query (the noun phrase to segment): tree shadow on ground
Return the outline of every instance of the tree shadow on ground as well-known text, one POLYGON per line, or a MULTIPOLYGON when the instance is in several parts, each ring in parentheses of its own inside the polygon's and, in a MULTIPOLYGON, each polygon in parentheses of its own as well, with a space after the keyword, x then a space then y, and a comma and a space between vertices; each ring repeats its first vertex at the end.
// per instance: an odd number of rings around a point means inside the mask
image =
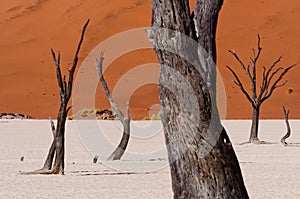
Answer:
POLYGON ((156 172, 134 172, 120 171, 108 170, 92 171, 88 171, 84 170, 86 171, 73 171, 69 173, 76 175, 77 176, 106 176, 123 175, 134 175, 149 174, 158 173, 156 172))

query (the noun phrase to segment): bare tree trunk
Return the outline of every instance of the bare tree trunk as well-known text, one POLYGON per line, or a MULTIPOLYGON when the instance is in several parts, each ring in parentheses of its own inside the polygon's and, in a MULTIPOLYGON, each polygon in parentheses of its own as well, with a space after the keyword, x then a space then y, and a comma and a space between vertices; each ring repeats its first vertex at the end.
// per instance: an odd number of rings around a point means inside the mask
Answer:
POLYGON ((258 135, 259 118, 259 115, 260 107, 253 107, 252 121, 250 135, 249 142, 252 143, 257 143, 259 142, 258 135))
POLYGON ((53 136, 53 140, 50 148, 46 159, 43 167, 41 170, 50 170, 52 168, 53 160, 53 159, 55 155, 55 147, 56 143, 55 141, 56 131, 55 126, 51 118, 49 118, 50 120, 51 129, 53 136))
POLYGON ((56 67, 56 72, 59 89, 60 95, 60 105, 59 112, 57 116, 57 124, 55 129, 54 122, 50 119, 51 128, 53 135, 53 140, 43 167, 42 169, 30 172, 25 172, 22 174, 64 174, 64 170, 65 166, 64 164, 65 150, 65 125, 67 117, 68 111, 72 108, 67 106, 70 99, 72 92, 73 79, 75 70, 78 62, 78 56, 83 40, 86 28, 89 23, 89 19, 84 25, 74 58, 72 67, 69 71, 69 78, 67 83, 66 80, 66 76, 62 77, 60 61, 60 53, 59 51, 57 57, 55 53, 51 48, 52 57, 56 67))
POLYGON ((127 128, 131 128, 126 124, 129 124, 127 120, 126 122, 127 118, 125 121, 126 127, 124 127, 124 129, 122 137, 120 142, 118 146, 115 150, 108 158, 108 160, 120 160, 124 153, 127 147, 129 141, 130 135, 131 134, 127 133, 131 131, 127 128))
POLYGON ((122 157, 127 147, 129 141, 130 135, 130 123, 131 119, 129 109, 129 102, 127 102, 126 107, 126 111, 127 117, 125 117, 123 113, 113 99, 102 72, 104 56, 104 52, 102 52, 101 51, 99 60, 96 60, 97 62, 96 66, 100 81, 104 89, 106 95, 112 107, 116 112, 123 126, 123 134, 120 142, 118 146, 114 151, 108 158, 108 160, 120 160, 122 157))
POLYGON ((58 120, 56 132, 55 143, 55 153, 56 151, 55 161, 52 170, 53 174, 64 174, 64 163, 65 145, 65 124, 67 116, 67 112, 68 112, 66 107, 67 105, 62 104, 62 109, 60 112, 58 116, 58 120))
POLYGON ((283 105, 284 116, 286 124, 287 129, 287 133, 281 138, 281 143, 285 146, 287 146, 288 145, 285 140, 290 137, 291 133, 291 130, 288 119, 289 115, 289 110, 286 110, 284 106, 283 105))
POLYGON ((218 113, 215 103, 216 68, 212 62, 216 60, 215 37, 218 14, 223 2, 222 0, 198 0, 194 14, 190 17, 189 2, 177 0, 152 0, 152 29, 148 30, 148 36, 157 54, 161 67, 159 89, 162 119, 170 166, 174 198, 248 198, 238 161, 226 132, 220 122, 218 113), (178 32, 182 33, 199 42, 199 47, 193 48, 193 44, 186 41, 178 32), (167 32, 158 28, 168 28, 167 32), (200 71, 196 65, 201 65, 200 71), (202 47, 207 52, 202 52, 202 47), (185 57, 179 56, 184 53, 185 57))
POLYGON ((42 170, 50 170, 52 167, 53 160, 55 153, 55 145, 56 143, 54 138, 53 140, 50 148, 46 159, 43 167, 42 170))

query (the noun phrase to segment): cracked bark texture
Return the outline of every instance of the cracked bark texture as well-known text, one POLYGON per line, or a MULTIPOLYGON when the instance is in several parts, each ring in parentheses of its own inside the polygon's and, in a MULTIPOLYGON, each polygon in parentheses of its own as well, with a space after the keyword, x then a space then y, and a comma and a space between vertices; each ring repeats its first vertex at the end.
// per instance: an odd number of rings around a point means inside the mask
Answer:
POLYGON ((152 29, 147 30, 148 37, 154 48, 161 66, 159 85, 159 90, 161 109, 161 117, 163 123, 172 179, 172 187, 175 198, 248 198, 238 161, 229 138, 225 130, 221 125, 215 100, 216 88, 216 69, 214 63, 216 59, 216 49, 215 38, 218 14, 224 1, 218 0, 205 1, 198 0, 194 12, 190 15, 189 2, 182 0, 152 0, 152 29), (198 42, 196 48, 175 32, 157 30, 163 28, 180 32, 198 42), (170 51, 170 45, 175 51, 170 51), (194 67, 198 65, 200 68, 194 67))

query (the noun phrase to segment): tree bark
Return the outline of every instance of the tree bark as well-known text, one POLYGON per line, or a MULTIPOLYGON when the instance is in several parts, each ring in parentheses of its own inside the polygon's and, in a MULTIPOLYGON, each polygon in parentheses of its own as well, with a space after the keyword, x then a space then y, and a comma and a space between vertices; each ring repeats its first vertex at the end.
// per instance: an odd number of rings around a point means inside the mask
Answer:
POLYGON ((42 170, 50 170, 52 167, 53 159, 55 155, 55 146, 56 142, 55 141, 55 137, 53 140, 50 148, 46 159, 43 167, 42 170))
POLYGON ((115 150, 108 158, 108 160, 120 160, 122 157, 127 147, 129 141, 130 135, 129 131, 131 130, 127 129, 131 127, 126 127, 131 124, 129 123, 128 122, 126 118, 125 121, 126 126, 124 128, 123 134, 120 142, 118 146, 115 150))
POLYGON ((180 0, 152 0, 152 28, 147 31, 150 40, 155 50, 161 66, 159 85, 159 90, 161 109, 161 114, 170 165, 174 198, 248 198, 238 161, 229 138, 219 119, 218 111, 215 105, 216 68, 212 62, 216 60, 216 52, 215 39, 217 20, 223 1, 213 0, 209 1, 203 0, 198 0, 194 14, 190 17, 189 2, 180 0), (188 43, 179 32, 199 42, 199 47, 193 48, 192 44, 188 43), (166 31, 158 28, 166 28, 173 31, 166 31), (201 65, 200 70, 194 65, 201 65), (172 53, 169 49, 174 49, 172 53), (185 57, 180 56, 183 53, 185 57))
POLYGON ((56 132, 55 143, 55 154, 56 152, 55 160, 52 171, 54 175, 55 174, 64 174, 64 163, 65 145, 65 124, 67 116, 67 109, 65 104, 62 104, 62 109, 61 109, 59 114, 58 115, 58 119, 56 132))
POLYGON ((258 138, 258 131, 259 121, 259 117, 260 107, 253 107, 252 122, 251 126, 249 142, 252 143, 256 143, 260 142, 258 138))
POLYGON ((56 131, 55 126, 51 118, 48 119, 50 119, 50 123, 53 136, 53 140, 50 148, 46 159, 43 167, 41 170, 50 170, 52 167, 53 161, 55 154, 55 146, 56 142, 55 141, 56 131))

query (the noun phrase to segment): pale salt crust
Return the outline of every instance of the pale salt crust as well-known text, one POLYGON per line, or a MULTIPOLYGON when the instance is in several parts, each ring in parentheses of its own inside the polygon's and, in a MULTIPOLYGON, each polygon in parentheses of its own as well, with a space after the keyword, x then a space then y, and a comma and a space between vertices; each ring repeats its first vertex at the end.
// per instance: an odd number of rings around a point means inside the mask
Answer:
MULTIPOLYGON (((85 143, 84 147, 79 136, 83 133, 87 133, 91 130, 86 128, 86 132, 76 132, 78 128, 74 121, 68 121, 66 135, 66 167, 64 176, 22 175, 18 172, 38 169, 42 166, 52 140, 49 122, 45 120, 0 120, 0 170, 1 174, 0 181, 0 198, 103 198, 152 198, 159 199, 172 198, 171 180, 165 151, 153 155, 150 153, 164 148, 163 132, 159 130, 160 121, 150 121, 150 125, 145 121, 134 122, 132 133, 134 138, 130 142, 128 148, 129 154, 125 154, 122 160, 111 163, 100 162, 110 151, 108 150, 102 154, 98 154, 100 158, 97 164, 92 163, 93 157, 96 153, 90 143, 85 143), (131 171, 122 171, 123 166, 131 171), (23 155, 25 161, 19 161, 23 155), (147 133, 152 134, 147 137, 147 133)), ((286 131, 284 120, 263 120, 260 124, 260 139, 273 143, 261 145, 250 144, 238 145, 247 140, 251 122, 247 120, 222 121, 234 145, 243 172, 244 180, 251 198, 300 198, 300 144, 294 144, 295 147, 285 147, 280 143, 280 139, 286 131)), ((117 143, 121 136, 119 123, 109 121, 97 121, 99 126, 104 129, 107 140, 117 143)), ((291 143, 300 143, 300 120, 291 120, 292 136, 287 141, 291 143)), ((99 141, 99 145, 104 143, 99 141)))

